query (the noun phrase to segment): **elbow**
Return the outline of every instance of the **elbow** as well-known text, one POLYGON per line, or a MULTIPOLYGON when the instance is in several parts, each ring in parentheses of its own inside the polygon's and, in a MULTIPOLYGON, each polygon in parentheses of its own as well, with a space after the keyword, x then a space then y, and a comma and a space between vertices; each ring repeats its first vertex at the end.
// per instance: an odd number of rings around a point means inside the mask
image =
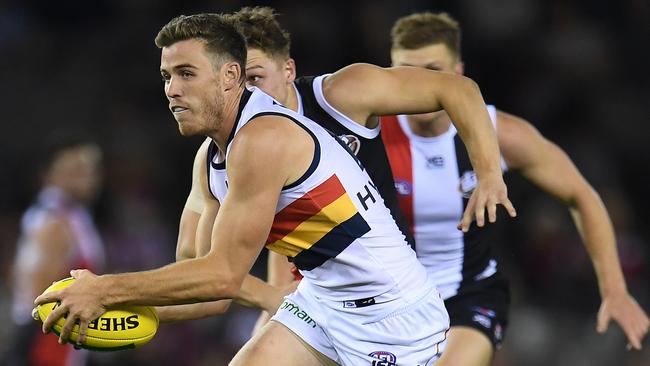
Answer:
POLYGON ((232 299, 237 297, 246 273, 239 274, 229 266, 218 259, 213 251, 206 256, 200 257, 196 259, 196 279, 202 289, 202 296, 206 296, 201 301, 211 301, 225 299, 232 299))
POLYGON ((473 93, 477 93, 480 94, 480 88, 478 84, 472 79, 468 77, 464 76, 460 76, 461 80, 460 82, 464 91, 469 91, 473 93))
POLYGON ((223 297, 227 299, 233 299, 237 297, 239 293, 240 285, 237 284, 233 281, 229 281, 228 283, 224 283, 221 290, 223 294, 223 297))
POLYGON ((575 207, 586 206, 591 207, 600 206, 604 206, 601 198, 598 192, 590 185, 585 183, 583 187, 576 192, 571 201, 571 206, 575 207))
POLYGON ((476 100, 476 98, 482 99, 481 91, 477 83, 473 80, 465 76, 453 74, 455 75, 445 75, 447 78, 446 87, 441 89, 436 89, 437 96, 441 102, 443 108, 446 109, 451 105, 464 100, 476 100), (452 103, 453 100, 456 103, 452 103))
POLYGON ((208 289, 208 298, 204 299, 209 301, 227 299, 233 299, 238 296, 241 285, 241 281, 237 282, 237 280, 232 276, 219 276, 219 279, 214 279, 210 281, 207 285, 208 289))

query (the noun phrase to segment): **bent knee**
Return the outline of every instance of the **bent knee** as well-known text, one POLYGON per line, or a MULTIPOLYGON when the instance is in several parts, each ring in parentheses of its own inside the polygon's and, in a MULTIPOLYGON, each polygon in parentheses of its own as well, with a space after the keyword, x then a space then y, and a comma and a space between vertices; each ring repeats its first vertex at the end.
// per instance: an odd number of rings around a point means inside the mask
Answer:
POLYGON ((484 334, 474 329, 467 327, 452 327, 445 349, 441 357, 436 364, 436 366, 465 366, 469 365, 476 366, 490 366, 494 353, 491 341, 484 334))

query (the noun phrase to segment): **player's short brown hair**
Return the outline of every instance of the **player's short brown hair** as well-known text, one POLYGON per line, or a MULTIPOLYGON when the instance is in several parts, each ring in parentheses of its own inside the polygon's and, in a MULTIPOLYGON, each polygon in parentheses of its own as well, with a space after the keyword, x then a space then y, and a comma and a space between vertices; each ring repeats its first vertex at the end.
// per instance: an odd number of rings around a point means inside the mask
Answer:
MULTIPOLYGON (((247 50, 245 39, 237 30, 227 16, 220 14, 214 14, 205 13, 186 16, 182 15, 172 19, 160 30, 155 39, 155 43, 157 47, 161 48, 170 46, 177 42, 192 39, 196 39, 201 40, 204 44, 205 50, 214 57, 217 61, 212 64, 216 67, 220 67, 224 63, 230 61, 236 62, 240 65, 241 69, 245 71, 247 50)), ((242 82, 245 77, 244 72, 242 71, 242 82)))
POLYGON ((391 29, 392 49, 416 49, 435 44, 443 43, 459 60, 461 48, 461 30, 458 22, 446 13, 439 13, 423 12, 409 15, 398 19, 391 29))
POLYGON ((243 35, 246 40, 248 47, 258 49, 268 55, 274 57, 279 57, 285 59, 290 58, 290 36, 289 32, 282 28, 277 19, 277 14, 273 8, 269 7, 245 7, 230 16, 238 31, 243 35))

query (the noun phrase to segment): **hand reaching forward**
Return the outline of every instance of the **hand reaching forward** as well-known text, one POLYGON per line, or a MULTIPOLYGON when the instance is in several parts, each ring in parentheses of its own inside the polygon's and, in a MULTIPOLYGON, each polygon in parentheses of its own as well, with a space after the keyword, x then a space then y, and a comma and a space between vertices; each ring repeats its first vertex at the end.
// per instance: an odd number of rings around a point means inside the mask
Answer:
POLYGON ((458 228, 464 232, 468 231, 472 221, 475 219, 478 227, 483 227, 485 223, 485 210, 487 209, 489 222, 493 224, 496 220, 497 205, 500 204, 504 206, 511 217, 516 217, 517 213, 507 195, 507 188, 500 174, 496 174, 479 179, 476 186, 470 198, 458 228))
POLYGON ((627 336, 628 342, 628 350, 632 349, 641 350, 643 339, 648 332, 650 325, 650 321, 647 315, 632 296, 625 292, 604 297, 599 310, 597 320, 597 331, 602 334, 607 330, 610 320, 617 322, 627 336))

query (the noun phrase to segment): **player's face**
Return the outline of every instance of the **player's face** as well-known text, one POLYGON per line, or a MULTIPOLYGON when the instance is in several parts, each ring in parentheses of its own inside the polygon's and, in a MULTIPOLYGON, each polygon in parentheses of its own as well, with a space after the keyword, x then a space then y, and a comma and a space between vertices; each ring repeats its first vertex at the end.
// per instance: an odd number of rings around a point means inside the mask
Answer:
POLYGON ((224 103, 218 73, 213 66, 212 59, 206 52, 201 41, 193 39, 176 42, 172 46, 162 48, 160 71, 164 81, 164 88, 169 104, 169 108, 177 122, 182 135, 189 136, 200 134, 206 135, 218 129, 220 125, 219 116, 224 103))
POLYGON ((53 183, 61 188, 77 200, 84 202, 89 202, 94 199, 101 186, 102 175, 101 170, 101 153, 98 147, 94 145, 83 145, 61 151, 53 162, 49 172, 50 183, 53 183))
POLYGON ((284 61, 271 57, 259 49, 249 48, 247 53, 246 76, 246 83, 249 87, 253 86, 259 88, 277 100, 281 103, 286 104, 288 96, 288 86, 292 84, 295 78, 295 66, 292 59, 288 59, 284 61))
MULTIPOLYGON (((444 43, 430 45, 416 49, 394 49, 391 53, 392 62, 393 66, 410 66, 421 67, 436 71, 463 74, 463 64, 458 59, 449 49, 444 43)), ((429 121, 444 112, 436 112, 411 116, 412 120, 421 121, 429 121)))

